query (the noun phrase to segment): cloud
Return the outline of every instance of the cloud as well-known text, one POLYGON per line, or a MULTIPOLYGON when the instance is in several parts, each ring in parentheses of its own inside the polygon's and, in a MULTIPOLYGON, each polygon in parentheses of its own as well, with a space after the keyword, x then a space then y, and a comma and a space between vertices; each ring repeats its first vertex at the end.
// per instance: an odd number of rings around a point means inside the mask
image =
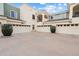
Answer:
POLYGON ((37 7, 33 6, 34 9, 37 7))
POLYGON ((60 6, 63 4, 61 3, 57 4, 60 6))
POLYGON ((37 9, 42 10, 44 8, 39 8, 37 9))
POLYGON ((62 7, 58 7, 58 9, 63 10, 63 8, 62 7))
MULTIPOLYGON (((65 10, 61 4, 58 4, 62 6, 49 5, 44 6, 46 7, 40 8, 38 9, 40 10, 44 10, 48 12, 50 14, 56 13, 60 13, 64 11, 65 10)), ((65 3, 65 5, 66 5, 66 4, 65 3)))
POLYGON ((67 6, 67 3, 61 3, 57 4, 60 6, 65 5, 63 6, 67 6))
POLYGON ((47 4, 45 3, 39 3, 42 5, 47 4))
POLYGON ((49 13, 55 13, 56 7, 57 6, 50 5, 46 5, 48 6, 44 7, 44 11, 45 10, 49 13))
POLYGON ((65 4, 64 2, 64 6, 67 6, 66 2, 65 4))
POLYGON ((46 6, 42 8, 37 8, 40 10, 44 10, 51 14, 52 13, 56 13, 56 6, 50 5, 46 5, 46 6))

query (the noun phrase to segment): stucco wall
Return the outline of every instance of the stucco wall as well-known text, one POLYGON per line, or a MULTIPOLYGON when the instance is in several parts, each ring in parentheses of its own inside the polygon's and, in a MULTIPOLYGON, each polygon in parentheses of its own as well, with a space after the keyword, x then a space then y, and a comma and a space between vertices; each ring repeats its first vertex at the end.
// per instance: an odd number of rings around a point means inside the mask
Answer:
POLYGON ((25 22, 25 24, 31 24, 29 25, 35 24, 36 20, 36 14, 35 14, 36 12, 36 10, 32 10, 34 9, 29 6, 25 4, 24 4, 20 6, 20 19, 24 20, 25 22), (32 19, 32 15, 35 15, 35 17, 35 19, 32 19))

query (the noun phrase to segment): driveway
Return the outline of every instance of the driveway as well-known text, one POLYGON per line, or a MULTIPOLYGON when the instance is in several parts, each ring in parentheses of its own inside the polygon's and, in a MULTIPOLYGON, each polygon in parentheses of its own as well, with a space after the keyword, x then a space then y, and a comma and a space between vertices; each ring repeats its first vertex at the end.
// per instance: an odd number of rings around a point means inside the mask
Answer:
POLYGON ((47 33, 35 32, 31 32, 29 33, 25 33, 15 34, 10 37, 6 37, 0 36, 0 56, 79 56, 79 36, 78 35, 74 35, 60 34, 55 34, 47 33))

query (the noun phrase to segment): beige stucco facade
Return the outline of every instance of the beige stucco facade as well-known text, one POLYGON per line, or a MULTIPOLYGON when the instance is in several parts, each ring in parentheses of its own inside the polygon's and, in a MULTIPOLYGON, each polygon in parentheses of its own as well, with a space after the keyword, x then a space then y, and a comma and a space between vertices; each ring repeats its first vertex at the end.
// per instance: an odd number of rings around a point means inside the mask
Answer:
POLYGON ((15 26, 14 29, 15 32, 14 33, 29 32, 33 31, 42 32, 50 32, 50 25, 56 26, 56 33, 72 34, 79 34, 79 17, 73 17, 73 13, 78 12, 79 12, 79 7, 78 6, 79 4, 72 3, 74 4, 68 4, 68 13, 66 14, 54 15, 55 18, 59 20, 54 20, 53 22, 52 18, 50 21, 49 16, 54 16, 49 14, 45 11, 38 11, 29 6, 25 4, 22 4, 20 7, 20 18, 22 21, 19 20, 9 19, 6 17, 0 16, 0 22, 3 24, 7 23, 10 24, 16 24, 17 25, 18 23, 18 26, 15 26), (42 18, 42 21, 39 20, 38 22, 38 15, 41 15, 42 16, 41 20, 42 18), (66 17, 67 15, 67 19, 61 19, 62 18, 66 17), (35 19, 32 18, 33 14, 35 17, 35 19), (47 17, 48 18, 45 18, 45 14, 47 17), (23 25, 25 26, 20 26, 23 25), (60 21, 59 19, 60 18, 60 21))
POLYGON ((0 20, 1 24, 22 24, 23 22, 23 21, 12 19, 8 19, 7 17, 1 16, 0 15, 0 20))

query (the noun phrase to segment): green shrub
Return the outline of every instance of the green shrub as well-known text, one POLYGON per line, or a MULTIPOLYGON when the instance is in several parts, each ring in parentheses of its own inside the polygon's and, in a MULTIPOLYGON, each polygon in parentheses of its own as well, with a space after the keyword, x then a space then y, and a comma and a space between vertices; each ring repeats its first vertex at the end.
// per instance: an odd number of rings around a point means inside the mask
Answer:
POLYGON ((3 24, 2 27, 2 34, 5 36, 11 36, 13 31, 13 28, 11 24, 3 24))
POLYGON ((51 33, 55 33, 56 31, 56 27, 51 25, 50 28, 51 33))

